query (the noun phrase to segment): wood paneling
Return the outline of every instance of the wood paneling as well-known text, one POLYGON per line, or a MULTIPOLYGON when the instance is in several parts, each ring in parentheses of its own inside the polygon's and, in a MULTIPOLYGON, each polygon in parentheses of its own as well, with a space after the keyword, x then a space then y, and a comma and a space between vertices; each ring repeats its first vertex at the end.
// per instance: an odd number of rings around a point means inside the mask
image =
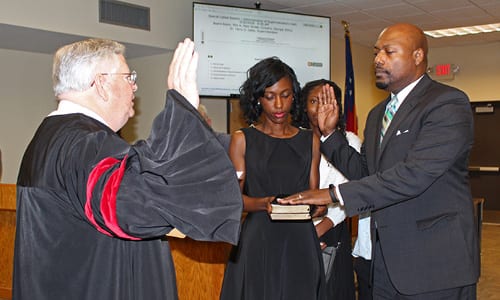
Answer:
POLYGON ((14 184, 0 184, 0 210, 10 210, 15 211, 16 207, 16 185, 14 184))
POLYGON ((15 212, 16 192, 14 184, 0 184, 0 298, 10 299, 11 297, 13 262, 14 243, 16 219, 15 212))
POLYGON ((235 131, 248 126, 245 121, 243 116, 243 112, 241 111, 239 103, 239 99, 230 99, 230 104, 229 125, 229 133, 231 133, 235 131))
POLYGON ((195 241, 189 238, 181 239, 169 238, 173 258, 176 271, 178 292, 180 300, 202 299, 204 300, 219 299, 220 289, 221 289, 225 266, 231 247, 230 245, 225 243, 203 242, 195 241))

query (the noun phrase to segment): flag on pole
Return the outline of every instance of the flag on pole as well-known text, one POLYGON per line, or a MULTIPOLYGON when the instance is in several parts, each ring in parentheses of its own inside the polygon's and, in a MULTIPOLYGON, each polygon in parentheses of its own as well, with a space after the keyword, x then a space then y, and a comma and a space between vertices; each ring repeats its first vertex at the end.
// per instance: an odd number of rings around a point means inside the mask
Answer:
POLYGON ((357 119, 355 106, 354 83, 354 74, 352 62, 352 58, 350 40, 350 35, 347 22, 343 22, 345 29, 345 57, 346 71, 345 84, 344 107, 344 114, 346 125, 346 130, 353 132, 357 135, 357 119))

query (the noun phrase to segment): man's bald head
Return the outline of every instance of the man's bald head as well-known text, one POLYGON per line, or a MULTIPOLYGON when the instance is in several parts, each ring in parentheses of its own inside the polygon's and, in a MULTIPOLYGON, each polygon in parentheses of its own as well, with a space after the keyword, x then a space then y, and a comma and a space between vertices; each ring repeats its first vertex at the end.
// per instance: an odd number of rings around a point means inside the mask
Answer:
POLYGON ((390 92, 397 92, 426 73, 427 67, 427 57, 428 49, 427 40, 422 30, 413 24, 403 23, 398 23, 385 28, 381 33, 374 47, 375 57, 374 61, 377 87, 384 89, 390 92))

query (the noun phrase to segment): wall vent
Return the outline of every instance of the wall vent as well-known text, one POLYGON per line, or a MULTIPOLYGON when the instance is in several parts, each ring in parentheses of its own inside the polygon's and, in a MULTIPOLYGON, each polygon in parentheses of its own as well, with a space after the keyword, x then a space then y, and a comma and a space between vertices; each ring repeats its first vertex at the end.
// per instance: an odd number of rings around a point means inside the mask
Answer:
POLYGON ((150 31, 150 8, 120 1, 110 0, 99 0, 99 22, 141 29, 150 31))

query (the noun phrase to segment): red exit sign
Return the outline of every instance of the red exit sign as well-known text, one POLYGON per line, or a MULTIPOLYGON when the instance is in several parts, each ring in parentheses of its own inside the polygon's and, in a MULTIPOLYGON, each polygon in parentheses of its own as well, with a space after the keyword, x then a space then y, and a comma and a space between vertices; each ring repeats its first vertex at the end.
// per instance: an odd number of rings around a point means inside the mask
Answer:
POLYGON ((451 64, 439 64, 435 66, 435 75, 438 76, 447 76, 451 75, 452 72, 451 68, 451 64))
POLYGON ((437 64, 432 66, 427 69, 427 73, 434 79, 436 80, 443 81, 453 80, 455 75, 459 70, 459 66, 457 65, 446 63, 448 64, 437 64))

